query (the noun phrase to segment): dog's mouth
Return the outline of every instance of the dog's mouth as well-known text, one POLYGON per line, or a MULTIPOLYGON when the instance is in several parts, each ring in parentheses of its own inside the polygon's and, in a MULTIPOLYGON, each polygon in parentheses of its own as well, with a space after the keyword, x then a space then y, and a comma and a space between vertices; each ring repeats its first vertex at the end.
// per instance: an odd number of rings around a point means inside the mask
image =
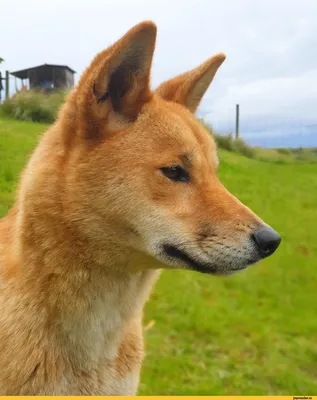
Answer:
POLYGON ((189 268, 198 272, 207 274, 216 275, 225 275, 232 274, 236 272, 240 271, 246 268, 250 265, 254 264, 259 261, 259 257, 253 257, 246 260, 243 264, 235 265, 230 265, 222 266, 207 262, 203 262, 198 260, 194 258, 189 255, 184 251, 175 246, 166 244, 162 246, 163 248, 164 255, 173 260, 173 261, 177 260, 182 262, 182 264, 186 264, 189 268))
POLYGON ((170 245, 164 245, 163 247, 165 255, 173 259, 176 259, 181 261, 189 266, 190 268, 199 272, 213 274, 211 273, 216 273, 217 269, 214 265, 210 264, 206 265, 207 264, 203 263, 197 261, 191 257, 185 252, 174 246, 170 245))

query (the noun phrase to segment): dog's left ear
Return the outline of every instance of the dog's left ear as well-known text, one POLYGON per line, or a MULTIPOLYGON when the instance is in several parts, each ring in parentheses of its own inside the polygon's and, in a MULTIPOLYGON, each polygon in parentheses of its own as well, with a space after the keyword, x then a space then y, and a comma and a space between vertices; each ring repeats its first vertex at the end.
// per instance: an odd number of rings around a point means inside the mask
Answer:
POLYGON ((183 105, 194 113, 196 111, 203 96, 207 90, 221 64, 223 63, 226 57, 223 53, 219 53, 209 59, 194 69, 177 76, 174 78, 163 83, 156 89, 156 93, 166 100, 175 102, 183 105))

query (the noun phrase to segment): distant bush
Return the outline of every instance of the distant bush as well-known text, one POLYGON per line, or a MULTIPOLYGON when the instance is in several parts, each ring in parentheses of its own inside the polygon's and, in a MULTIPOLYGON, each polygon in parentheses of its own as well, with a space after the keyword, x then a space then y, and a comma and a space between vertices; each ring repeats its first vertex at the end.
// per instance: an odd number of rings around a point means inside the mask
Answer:
POLYGON ((60 91, 47 94, 39 91, 23 90, 3 102, 1 109, 2 114, 15 119, 20 120, 49 123, 54 122, 57 116, 58 111, 65 99, 66 91, 60 91))
POLYGON ((304 150, 302 149, 304 148, 301 147, 297 148, 290 149, 290 150, 293 154, 298 155, 302 154, 304 150))
POLYGON ((231 135, 221 135, 211 132, 219 148, 222 148, 228 151, 234 152, 235 150, 235 146, 234 141, 231 135))
POLYGON ((275 150, 280 154, 284 155, 288 155, 292 154, 292 153, 291 149, 285 148, 279 148, 275 150))
POLYGON ((230 134, 224 135, 217 134, 213 131, 212 127, 203 120, 199 120, 211 134, 214 138, 216 142, 218 147, 227 150, 227 151, 239 153, 249 158, 255 158, 255 149, 250 146, 241 138, 235 139, 230 134))
POLYGON ((239 138, 235 140, 234 139, 235 151, 249 158, 254 158, 255 156, 255 152, 254 148, 253 148, 246 143, 243 139, 239 138))

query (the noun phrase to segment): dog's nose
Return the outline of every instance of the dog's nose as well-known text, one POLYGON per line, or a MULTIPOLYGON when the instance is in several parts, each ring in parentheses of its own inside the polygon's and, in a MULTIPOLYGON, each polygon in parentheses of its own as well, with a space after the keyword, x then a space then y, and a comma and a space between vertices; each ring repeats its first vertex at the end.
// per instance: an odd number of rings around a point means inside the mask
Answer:
POLYGON ((252 238, 260 251, 262 258, 267 257, 274 253, 274 252, 278 247, 281 241, 281 237, 279 235, 276 231, 269 227, 264 227, 259 229, 252 234, 252 238))

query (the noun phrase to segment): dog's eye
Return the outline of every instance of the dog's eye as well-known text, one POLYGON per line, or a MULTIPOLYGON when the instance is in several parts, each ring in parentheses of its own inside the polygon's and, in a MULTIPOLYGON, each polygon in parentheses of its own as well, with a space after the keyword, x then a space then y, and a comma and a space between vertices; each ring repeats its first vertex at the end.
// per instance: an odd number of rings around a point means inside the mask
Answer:
POLYGON ((184 182, 188 183, 190 179, 189 174, 185 169, 178 165, 172 165, 174 166, 166 167, 162 167, 161 170, 164 175, 169 179, 176 182, 184 182))

